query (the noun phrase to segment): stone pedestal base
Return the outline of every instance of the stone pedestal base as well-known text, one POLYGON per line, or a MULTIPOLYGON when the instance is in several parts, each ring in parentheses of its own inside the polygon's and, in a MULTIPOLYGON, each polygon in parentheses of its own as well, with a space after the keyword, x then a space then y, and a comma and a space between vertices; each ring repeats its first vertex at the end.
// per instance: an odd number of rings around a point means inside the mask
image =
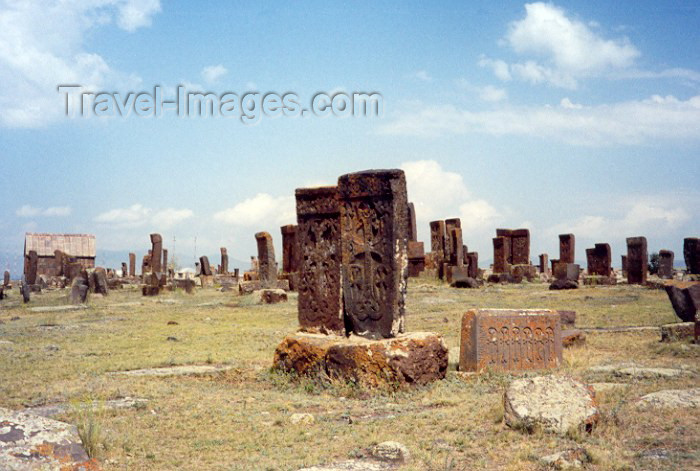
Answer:
POLYGON ((296 333, 285 338, 275 351, 274 360, 274 367, 282 370, 312 377, 337 379, 353 381, 363 387, 372 388, 392 388, 416 384, 422 385, 445 377, 448 364, 448 349, 439 334, 425 332, 402 334, 393 339, 371 340, 355 336, 348 337, 307 333, 296 333))

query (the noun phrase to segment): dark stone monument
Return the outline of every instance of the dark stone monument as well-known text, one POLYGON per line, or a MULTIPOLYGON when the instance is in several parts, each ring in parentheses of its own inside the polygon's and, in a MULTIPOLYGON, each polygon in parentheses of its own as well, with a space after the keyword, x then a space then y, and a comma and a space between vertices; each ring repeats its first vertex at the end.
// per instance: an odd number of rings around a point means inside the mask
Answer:
POLYGON ((37 279, 38 263, 38 255, 36 251, 30 250, 27 258, 27 262, 26 283, 30 285, 36 284, 37 279))
POLYGON ((423 242, 413 241, 409 240, 407 245, 408 261, 408 277, 418 277, 425 268, 425 259, 424 244, 423 242))
POLYGON ((257 242, 258 258, 258 267, 259 277, 263 287, 264 288, 276 287, 277 279, 277 265, 275 259, 273 241, 271 235, 265 231, 254 234, 257 242))
POLYGON ((70 300, 71 304, 77 305, 78 304, 82 304, 86 302, 89 290, 88 284, 84 278, 78 276, 73 279, 71 283, 70 300))
POLYGON ((94 282, 94 292, 100 294, 107 296, 109 290, 107 280, 107 274, 105 269, 101 267, 96 267, 92 273, 92 275, 94 282))
POLYGON ((684 238, 684 257, 687 269, 689 274, 700 274, 700 238, 694 238, 684 238))
POLYGON ((669 250, 659 250, 659 257, 658 276, 663 279, 672 279, 674 272, 674 252, 669 250))
POLYGON ((511 248, 512 252, 511 257, 513 265, 530 265, 530 233, 528 229, 514 229, 511 234, 511 248))
POLYGON ((161 272, 166 273, 168 272, 168 250, 163 248, 162 253, 162 261, 161 272))
POLYGON ((283 267, 282 269, 284 273, 296 273, 299 269, 299 256, 298 237, 297 233, 298 229, 298 225, 287 225, 281 227, 283 254, 283 267))
POLYGON ((627 255, 621 255, 621 268, 623 276, 626 277, 627 275, 627 255))
MULTIPOLYGON (((512 230, 508 229, 496 229, 496 236, 503 238, 502 245, 502 249, 505 260, 506 265, 504 265, 507 269, 508 266, 513 264, 512 253, 512 248, 511 244, 512 240, 512 230)), ((496 264, 494 256, 494 266, 496 264)), ((502 271, 502 273, 506 271, 502 271)))
MULTIPOLYGON (((453 230, 457 228, 461 229, 461 220, 458 218, 451 218, 445 220, 445 254, 444 263, 450 264, 454 264, 452 262, 457 242, 454 239, 454 234, 453 230)), ((460 245, 462 242, 460 239, 460 245)))
POLYGON ((146 274, 151 272, 151 266, 152 250, 149 250, 147 254, 143 256, 142 263, 142 276, 146 275, 146 274))
POLYGON ((493 238, 494 256, 493 269, 493 273, 509 273, 508 251, 510 246, 508 237, 498 236, 493 238))
POLYGON ((25 276, 23 276, 20 283, 20 293, 22 294, 24 303, 28 303, 30 301, 31 297, 31 289, 29 284, 27 281, 25 276))
POLYGON ((478 252, 467 252, 468 266, 468 275, 470 278, 477 279, 479 275, 478 262, 478 252))
POLYGON ((127 277, 128 275, 128 268, 126 263, 124 262, 122 262, 121 267, 122 273, 122 277, 127 277))
POLYGON ((297 218, 296 236, 299 255, 298 318, 301 329, 327 331, 345 335, 343 315, 340 274, 341 257, 340 246, 340 215, 337 186, 324 187, 299 189, 295 190, 297 218))
POLYGON ((195 262, 195 276, 199 276, 202 274, 201 271, 201 263, 199 262, 195 262))
POLYGON ((152 244, 151 257, 151 261, 150 265, 152 273, 158 273, 162 272, 162 259, 163 255, 162 238, 160 234, 154 233, 150 235, 150 239, 152 244))
POLYGON ((10 285, 10 272, 6 270, 4 272, 3 282, 3 286, 7 287, 8 286, 10 285))
POLYGON ((430 222, 431 238, 431 250, 436 266, 439 278, 444 279, 443 263, 445 259, 445 247, 446 243, 445 226, 445 222, 441 220, 430 222))
POLYGON ((560 234, 559 237, 559 242, 560 252, 559 261, 566 263, 575 263, 575 238, 574 234, 560 234))
POLYGON ((135 267, 136 259, 136 255, 133 253, 129 253, 129 270, 128 274, 131 278, 136 276, 136 265, 135 267))
POLYGON ((700 282, 692 281, 670 281, 664 283, 664 287, 671 302, 676 315, 684 322, 697 322, 697 313, 700 312, 700 282))
POLYGON ((209 261, 207 256, 201 256, 199 260, 200 274, 201 275, 207 276, 211 276, 213 275, 209 261))
POLYGON ((413 203, 408 203, 408 241, 417 241, 417 233, 416 218, 415 207, 413 203))
POLYGON ((450 251, 450 257, 449 261, 450 265, 457 266, 464 266, 464 246, 463 242, 462 231, 460 227, 456 226, 450 229, 450 237, 449 239, 451 244, 450 251))
POLYGON ((626 239, 627 245, 627 276, 629 284, 645 284, 647 278, 648 268, 648 262, 647 241, 645 237, 634 237, 626 239))
POLYGON ((539 255, 539 271, 544 274, 548 273, 549 269, 549 263, 548 254, 544 253, 539 255))
POLYGON ((229 258, 228 256, 226 247, 222 247, 220 248, 221 260, 221 273, 225 275, 229 273, 229 258))
POLYGON ((594 248, 586 249, 588 275, 597 275, 606 277, 610 277, 612 273, 611 262, 612 264, 612 257, 610 245, 606 243, 596 243, 594 248))
POLYGON ((404 316, 407 275, 407 200, 405 174, 400 170, 372 170, 340 176, 338 185, 341 223, 342 285, 345 312, 350 328, 355 334, 370 338, 386 338, 393 337, 404 331, 404 316))

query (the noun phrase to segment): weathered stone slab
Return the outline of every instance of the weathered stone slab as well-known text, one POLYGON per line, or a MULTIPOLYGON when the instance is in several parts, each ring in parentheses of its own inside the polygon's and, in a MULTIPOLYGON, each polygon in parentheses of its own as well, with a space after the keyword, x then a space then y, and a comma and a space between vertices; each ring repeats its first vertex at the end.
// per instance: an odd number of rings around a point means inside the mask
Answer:
POLYGON ((643 284, 646 282, 648 271, 648 262, 647 241, 645 237, 634 237, 626 239, 627 245, 627 278, 629 284, 643 284))
POLYGON ((260 232, 255 234, 257 244, 258 256, 258 269, 260 280, 265 287, 274 287, 277 280, 277 265, 275 259, 273 240, 270 234, 266 232, 260 232))
POLYGON ((92 273, 92 276, 94 280, 94 292, 105 296, 109 294, 109 289, 108 285, 106 272, 104 268, 100 267, 96 267, 92 273))
POLYGON ((239 282, 239 295, 245 295, 251 294, 254 292, 262 289, 262 283, 258 280, 250 280, 246 281, 239 282))
POLYGON ((568 377, 552 376, 542 376, 538 377, 514 380, 508 387, 504 395, 505 421, 508 426, 525 431, 530 431, 538 429, 563 436, 572 430, 590 431, 599 420, 600 416, 594 390, 588 385, 568 377))
POLYGON ((152 246, 151 255, 151 271, 157 273, 162 272, 162 252, 163 248, 162 243, 162 238, 160 234, 154 233, 150 234, 150 238, 152 246))
POLYGON ((301 329, 320 330, 345 334, 343 317, 341 286, 340 215, 337 186, 300 189, 295 190, 298 224, 297 235, 299 254, 298 318, 301 329))
POLYGON ((627 255, 621 255, 621 268, 623 276, 626 277, 627 275, 627 255))
POLYGON ((669 250, 660 250, 659 255, 658 276, 663 279, 672 279, 674 272, 674 252, 669 250))
POLYGON ((212 276, 214 274, 213 273, 211 269, 210 263, 207 256, 201 256, 199 260, 200 268, 200 275, 208 276, 212 276))
POLYGON ((404 317, 407 276, 407 201, 405 176, 403 170, 371 170, 340 176, 338 186, 341 224, 342 286, 345 314, 350 327, 355 334, 372 338, 393 337, 404 331, 404 317))
POLYGON ((351 381, 368 388, 390 388, 409 385, 422 385, 445 377, 448 363, 448 349, 440 336, 433 333, 417 332, 408 334, 401 334, 393 339, 371 340, 356 336, 347 337, 304 333, 299 333, 286 337, 276 350, 274 360, 274 366, 284 371, 294 371, 298 374, 322 378, 334 378, 351 381))
POLYGON ((443 280, 445 275, 442 268, 442 265, 445 259, 446 241, 445 222, 441 220, 430 222, 431 238, 431 249, 432 257, 435 263, 435 267, 438 271, 438 277, 443 280))
POLYGON ((586 249, 587 263, 587 270, 589 275, 596 275, 610 277, 612 273, 611 264, 612 257, 611 252, 610 245, 606 243, 596 243, 594 248, 590 249, 586 249))
POLYGON ((580 273, 580 267, 578 264, 570 263, 566 263, 559 261, 554 264, 553 269, 553 275, 556 280, 563 280, 578 281, 580 273))
POLYGON ((493 269, 493 273, 498 274, 505 273, 509 273, 509 267, 508 256, 510 243, 508 238, 501 236, 493 238, 494 258, 493 269))
POLYGON ((637 379, 647 379, 670 378, 674 378, 682 376, 685 372, 681 369, 658 367, 649 367, 639 366, 632 364, 617 364, 615 365, 602 365, 589 368, 589 371, 594 373, 605 374, 617 377, 627 377, 637 379))
POLYGON ((258 300, 259 304, 276 304, 282 302, 287 302, 288 297, 286 292, 281 289, 272 289, 266 288, 253 292, 253 294, 258 300))
POLYGON ((558 311, 527 309, 522 310, 510 309, 473 309, 464 314, 462 320, 459 367, 460 371, 481 371, 487 368, 494 371, 516 371, 555 368, 561 364, 562 353, 561 321, 558 311))
POLYGON ((516 229, 512 231, 511 240, 511 263, 514 265, 530 265, 530 233, 528 229, 516 229))
POLYGON ((58 306, 42 306, 29 308, 28 310, 32 312, 40 312, 42 313, 47 312, 66 312, 87 309, 87 306, 81 305, 62 305, 58 306))
POLYGON ((417 236, 416 215, 414 203, 410 202, 407 207, 408 211, 408 224, 407 228, 408 232, 408 241, 417 241, 417 236))
POLYGON ((586 340, 586 334, 582 330, 576 329, 566 329, 562 331, 562 345, 566 348, 574 346, 579 346, 584 344, 586 340))
POLYGON ((660 327, 661 339, 662 342, 669 342, 688 339, 692 339, 694 337, 695 329, 695 322, 683 322, 681 323, 665 324, 660 327))
POLYGON ((128 273, 130 277, 135 277, 136 273, 136 264, 135 266, 136 260, 136 255, 133 253, 129 253, 129 271, 128 273))
POLYGON ((203 375, 214 374, 228 370, 232 368, 231 366, 194 365, 185 365, 181 366, 177 366, 156 368, 151 368, 112 372, 107 374, 113 375, 134 376, 152 376, 163 377, 172 376, 203 375))
POLYGON ((282 271, 285 273, 296 273, 299 269, 299 250, 297 233, 298 229, 298 225, 286 225, 281 227, 283 254, 283 262, 282 271))
POLYGON ((700 282, 694 281, 668 281, 664 283, 664 287, 675 312, 680 319, 685 322, 692 322, 696 321, 696 314, 700 308, 700 282))
POLYGON ((81 277, 75 277, 71 283, 70 302, 75 305, 79 304, 83 304, 87 301, 87 297, 89 292, 89 287, 85 279, 81 277))
POLYGON ((547 274, 549 271, 549 263, 548 254, 544 253, 539 255, 539 272, 542 273, 547 274))
POLYGON ((700 388, 687 389, 664 390, 651 393, 641 397, 636 406, 643 408, 691 408, 695 409, 700 408, 700 388))
POLYGON ((418 277, 425 268, 425 261, 424 244, 423 242, 413 241, 409 240, 407 245, 408 259, 408 277, 418 277))
POLYGON ((0 468, 8 470, 69 470, 80 471, 99 470, 98 465, 94 460, 90 460, 82 445, 75 426, 29 413, 0 408, 0 468))
POLYGON ((464 266, 464 246, 463 242, 462 231, 460 227, 455 227, 450 230, 450 239, 451 245, 449 264, 452 266, 456 266, 460 267, 464 266))
POLYGON ((229 259, 226 247, 220 247, 221 263, 221 269, 220 274, 225 275, 229 274, 229 259))
POLYGON ((559 239, 560 243, 559 244, 560 252, 559 261, 566 263, 575 263, 575 238, 574 234, 560 234, 559 239))
POLYGON ((10 285, 10 272, 6 270, 4 271, 3 282, 3 286, 7 287, 8 286, 10 285))
POLYGON ((38 255, 36 251, 30 250, 26 258, 26 265, 25 274, 27 283, 31 285, 35 284, 37 280, 38 262, 38 255))
POLYGON ((446 238, 445 247, 445 262, 452 265, 457 264, 452 261, 456 258, 455 252, 457 244, 462 245, 461 236, 461 220, 458 218, 450 218, 445 220, 445 234, 446 238), (459 234, 460 238, 459 243, 455 238, 455 229, 460 229, 459 234))
POLYGON ((579 286, 577 281, 566 279, 558 279, 551 283, 549 287, 550 290, 559 290, 578 289, 579 286))
POLYGON ((478 252, 467 252, 468 268, 468 275, 470 278, 477 279, 479 275, 478 252))
POLYGON ((689 237, 684 239, 684 257, 687 269, 690 274, 700 274, 700 238, 689 237))

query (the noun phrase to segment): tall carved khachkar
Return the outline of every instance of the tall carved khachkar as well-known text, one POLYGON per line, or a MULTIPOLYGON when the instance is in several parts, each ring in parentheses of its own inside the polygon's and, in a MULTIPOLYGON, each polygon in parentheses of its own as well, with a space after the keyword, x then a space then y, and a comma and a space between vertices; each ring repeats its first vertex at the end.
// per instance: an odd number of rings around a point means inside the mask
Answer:
POLYGON ((575 238, 574 234, 559 234, 560 246, 560 253, 559 262, 566 263, 575 263, 575 238))
POLYGON ((226 275, 228 274, 229 270, 229 260, 227 252, 227 250, 224 246, 220 248, 221 260, 221 274, 226 275))
POLYGON ((151 256, 151 269, 152 273, 158 273, 162 272, 162 253, 163 249, 162 244, 162 238, 160 234, 154 233, 150 235, 152 245, 151 256))
POLYGON ((273 241, 271 235, 266 232, 261 232, 254 234, 257 242, 259 278, 263 287, 276 287, 277 279, 277 268, 274 251, 273 241))
POLYGON ((416 218, 415 207, 413 203, 408 203, 408 241, 417 241, 417 233, 416 218))
POLYGON ((407 199, 405 175, 402 170, 371 170, 340 176, 338 185, 341 223, 342 283, 345 313, 354 333, 370 338, 390 338, 404 331, 404 307, 407 278, 407 199))
POLYGON ((299 260, 298 237, 297 232, 299 228, 295 225, 286 225, 281 227, 283 254, 283 258, 282 271, 286 273, 296 273, 298 270, 299 260))
POLYGON ((431 252, 437 268, 438 278, 443 279, 444 277, 444 262, 446 251, 446 238, 445 221, 440 220, 430 222, 431 240, 431 252))
POLYGON ((659 255, 658 276, 663 279, 672 279, 674 272, 674 258, 675 256, 673 251, 667 250, 659 250, 659 255))
POLYGON ((136 269, 136 255, 133 253, 129 253, 129 271, 128 273, 130 277, 135 277, 136 269))
POLYGON ((611 276, 612 270, 611 266, 612 258, 610 245, 606 243, 596 243, 594 248, 586 249, 587 261, 587 270, 589 275, 596 275, 608 277, 611 276))
POLYGON ((700 274, 700 238, 690 237, 684 239, 684 258, 688 272, 691 274, 700 274))
POLYGON ((629 284, 643 284, 646 282, 648 269, 648 262, 647 241, 645 237, 634 237, 626 239, 627 245, 627 276, 629 284))
POLYGON ((340 249, 340 216, 337 186, 297 189, 295 193, 298 224, 296 234, 299 257, 298 316, 300 326, 304 329, 326 331, 345 334, 343 316, 340 273, 341 256, 340 249))

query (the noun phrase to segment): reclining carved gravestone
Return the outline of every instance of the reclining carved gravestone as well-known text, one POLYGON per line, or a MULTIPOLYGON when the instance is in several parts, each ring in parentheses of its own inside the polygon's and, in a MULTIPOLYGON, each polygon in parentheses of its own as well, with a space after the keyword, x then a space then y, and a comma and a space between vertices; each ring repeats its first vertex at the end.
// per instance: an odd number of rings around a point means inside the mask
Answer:
POLYGON ((300 327, 307 330, 345 334, 343 315, 340 276, 341 255, 340 250, 340 215, 337 186, 305 189, 297 189, 295 193, 298 229, 297 234, 299 253, 298 315, 300 327))
POLYGON ((342 270, 342 286, 345 312, 351 329, 355 334, 371 338, 388 338, 403 332, 407 270, 407 200, 405 176, 402 170, 371 171, 341 175, 338 186, 340 203, 342 270))

